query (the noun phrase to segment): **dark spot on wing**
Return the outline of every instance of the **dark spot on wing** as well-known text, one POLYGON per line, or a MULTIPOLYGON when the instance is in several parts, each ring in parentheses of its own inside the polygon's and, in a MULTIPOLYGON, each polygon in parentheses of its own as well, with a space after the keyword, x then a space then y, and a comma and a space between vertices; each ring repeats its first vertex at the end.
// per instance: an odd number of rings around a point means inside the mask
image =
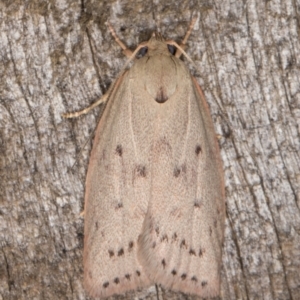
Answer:
POLYGON ((134 242, 132 241, 130 241, 128 245, 128 251, 131 251, 132 250, 134 246, 134 242))
POLYGON ((157 228, 156 226, 155 231, 157 234, 158 237, 160 231, 158 226, 157 228))
POLYGON ((174 277, 177 273, 175 269, 173 269, 171 273, 174 277))
POLYGON ((184 248, 183 247, 187 248, 186 244, 185 239, 183 239, 180 244, 180 248, 184 248))
POLYGON ((147 173, 146 175, 146 167, 142 165, 138 165, 135 170, 138 177, 146 177, 147 173))
POLYGON ((131 276, 130 274, 125 274, 125 278, 128 280, 130 280, 131 276))
POLYGON ((172 241, 177 241, 177 237, 178 237, 176 233, 175 232, 172 236, 172 241))
POLYGON ((164 258, 161 262, 161 263, 164 269, 166 267, 166 263, 164 258))
POLYGON ((168 236, 165 234, 164 234, 161 239, 161 242, 165 242, 164 241, 168 242, 168 236))
POLYGON ((203 254, 203 252, 201 248, 199 250, 198 256, 199 255, 200 258, 203 254))
POLYGON ((201 200, 197 198, 197 199, 194 200, 194 207, 196 208, 200 208, 201 206, 201 200))
POLYGON ((176 167, 173 172, 174 177, 177 177, 175 178, 179 177, 181 170, 177 167, 176 167))
POLYGON ((159 103, 163 103, 167 101, 168 99, 168 97, 163 87, 160 87, 156 95, 155 100, 159 103))
POLYGON ((207 281, 202 281, 201 283, 202 287, 204 287, 208 284, 207 281))
POLYGON ((182 173, 186 173, 186 166, 184 163, 183 165, 175 167, 173 173, 173 174, 175 178, 180 177, 178 176, 182 173))
POLYGON ((120 282, 119 278, 117 276, 114 280, 115 285, 116 284, 119 284, 120 282))
POLYGON ((185 280, 187 276, 184 272, 181 276, 181 279, 184 280, 185 280))
POLYGON ((109 282, 105 282, 103 285, 104 288, 107 288, 109 286, 109 282))
POLYGON ((196 253, 194 249, 190 249, 189 254, 192 255, 196 256, 196 253))
POLYGON ((112 250, 108 250, 109 256, 109 257, 113 257, 114 255, 114 251, 112 250))
POLYGON ((136 271, 137 276, 140 276, 141 274, 139 270, 136 271))
POLYGON ((191 279, 192 281, 197 282, 198 280, 196 276, 193 276, 191 279))
POLYGON ((201 153, 202 149, 200 145, 198 143, 195 148, 195 152, 197 156, 201 153))
POLYGON ((120 204, 119 202, 115 208, 117 210, 121 208, 123 208, 123 203, 120 202, 120 204))
POLYGON ((96 230, 100 229, 99 228, 98 222, 96 220, 95 225, 96 230))
POLYGON ((118 256, 120 256, 124 255, 124 250, 122 247, 118 252, 118 256))
POLYGON ((123 153, 123 150, 122 145, 118 144, 120 145, 117 145, 116 150, 115 150, 117 155, 119 155, 121 157, 123 153))

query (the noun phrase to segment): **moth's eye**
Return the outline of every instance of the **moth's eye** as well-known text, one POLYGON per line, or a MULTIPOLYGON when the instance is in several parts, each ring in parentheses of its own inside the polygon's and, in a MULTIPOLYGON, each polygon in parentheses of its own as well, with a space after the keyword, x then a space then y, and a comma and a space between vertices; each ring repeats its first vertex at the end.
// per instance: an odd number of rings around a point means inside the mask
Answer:
POLYGON ((139 58, 143 57, 147 54, 148 48, 147 46, 143 47, 138 51, 138 53, 136 55, 137 58, 139 58))
POLYGON ((167 45, 168 47, 169 52, 173 55, 175 55, 176 51, 176 47, 172 45, 167 44, 169 45, 167 45))

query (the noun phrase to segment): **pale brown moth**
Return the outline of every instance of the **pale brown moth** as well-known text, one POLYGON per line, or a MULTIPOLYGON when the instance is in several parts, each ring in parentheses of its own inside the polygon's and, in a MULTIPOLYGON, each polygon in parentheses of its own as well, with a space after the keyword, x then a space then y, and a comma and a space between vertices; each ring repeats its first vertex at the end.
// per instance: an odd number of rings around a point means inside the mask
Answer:
MULTIPOLYGON (((87 293, 94 297, 104 297, 160 283, 165 288, 205 297, 213 297, 219 295, 222 245, 224 233, 225 207, 223 173, 219 149, 208 106, 202 91, 195 78, 191 76, 187 68, 179 58, 192 29, 192 24, 180 47, 173 41, 166 41, 158 34, 153 34, 149 41, 140 44, 133 53, 120 41, 110 26, 110 31, 131 61, 138 53, 143 57, 136 59, 130 70, 124 70, 109 90, 92 108, 101 103, 106 102, 106 107, 97 128, 87 174, 85 199, 84 282, 87 293), (174 45, 177 49, 174 56, 174 45)), ((90 107, 80 112, 64 116, 73 117, 87 112, 90 107)))

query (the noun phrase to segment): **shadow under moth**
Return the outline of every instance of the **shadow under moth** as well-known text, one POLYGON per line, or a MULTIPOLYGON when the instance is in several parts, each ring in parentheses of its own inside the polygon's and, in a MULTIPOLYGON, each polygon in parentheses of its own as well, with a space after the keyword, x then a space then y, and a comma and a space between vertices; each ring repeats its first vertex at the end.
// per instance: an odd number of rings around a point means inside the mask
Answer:
POLYGON ((155 284, 159 284, 168 289, 205 297, 214 297, 220 294, 220 275, 222 246, 224 234, 225 210, 225 197, 222 164, 215 132, 208 107, 203 92, 180 58, 184 51, 184 47, 193 27, 193 21, 180 47, 173 41, 166 41, 157 33, 153 34, 149 41, 140 44, 132 53, 118 38, 109 24, 109 28, 125 54, 134 62, 133 67, 124 69, 105 95, 89 108, 77 113, 65 114, 64 117, 76 117, 103 102, 106 106, 97 128, 88 168, 85 197, 84 264, 84 286, 89 295, 93 297, 106 297, 155 284))

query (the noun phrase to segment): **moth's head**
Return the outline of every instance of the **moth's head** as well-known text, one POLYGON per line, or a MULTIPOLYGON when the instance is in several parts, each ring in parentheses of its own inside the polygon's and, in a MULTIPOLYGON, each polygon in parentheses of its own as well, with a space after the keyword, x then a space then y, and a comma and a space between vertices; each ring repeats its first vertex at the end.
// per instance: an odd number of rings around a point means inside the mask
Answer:
POLYGON ((163 38, 161 34, 157 32, 153 32, 153 33, 150 39, 146 42, 144 42, 140 44, 140 48, 137 54, 137 58, 140 58, 146 56, 151 56, 159 54, 162 54, 171 56, 175 55, 176 51, 176 47, 172 45, 167 43, 167 41, 163 38))

